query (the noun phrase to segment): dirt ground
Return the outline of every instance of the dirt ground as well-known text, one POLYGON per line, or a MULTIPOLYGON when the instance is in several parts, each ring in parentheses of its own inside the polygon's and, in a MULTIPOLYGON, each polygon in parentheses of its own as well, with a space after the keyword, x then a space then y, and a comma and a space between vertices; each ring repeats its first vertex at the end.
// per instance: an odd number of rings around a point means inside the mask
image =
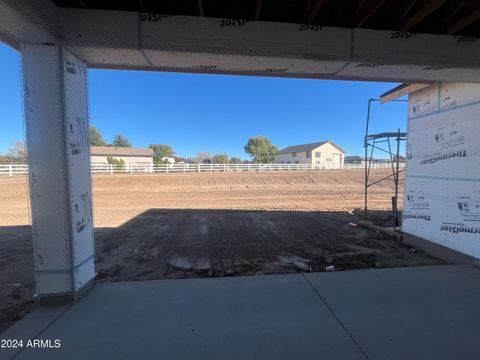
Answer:
MULTIPOLYGON (((93 177, 97 281, 117 281, 173 278, 226 276, 315 271, 323 271, 331 265, 337 270, 439 264, 438 260, 374 231, 350 225, 359 220, 358 209, 363 207, 363 171, 340 171, 214 173, 97 175, 93 177)), ((35 307, 32 247, 26 177, 1 177, 0 185, 0 331, 35 307)), ((373 217, 383 225, 389 225, 392 188, 390 182, 371 187, 369 204, 373 217)), ((380 178, 387 172, 377 169, 372 176, 380 178)))

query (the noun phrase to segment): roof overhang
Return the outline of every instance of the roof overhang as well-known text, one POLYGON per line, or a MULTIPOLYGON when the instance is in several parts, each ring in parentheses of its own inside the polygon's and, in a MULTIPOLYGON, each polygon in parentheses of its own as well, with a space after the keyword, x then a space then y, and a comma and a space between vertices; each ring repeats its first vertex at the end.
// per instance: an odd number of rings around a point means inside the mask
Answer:
POLYGON ((385 93, 380 96, 380 99, 381 103, 386 103, 404 96, 422 89, 430 85, 429 83, 425 83, 419 84, 420 83, 417 83, 413 84, 402 84, 385 93))

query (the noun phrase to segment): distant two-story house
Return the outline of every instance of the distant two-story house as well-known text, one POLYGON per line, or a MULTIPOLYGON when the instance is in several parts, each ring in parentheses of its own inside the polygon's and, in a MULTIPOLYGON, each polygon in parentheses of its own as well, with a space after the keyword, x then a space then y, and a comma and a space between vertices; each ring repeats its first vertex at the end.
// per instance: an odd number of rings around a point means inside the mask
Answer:
POLYGON ((315 143, 290 146, 279 151, 274 157, 274 162, 277 164, 302 164, 323 165, 327 165, 333 167, 338 167, 342 166, 344 159, 345 151, 332 141, 324 141, 315 143))

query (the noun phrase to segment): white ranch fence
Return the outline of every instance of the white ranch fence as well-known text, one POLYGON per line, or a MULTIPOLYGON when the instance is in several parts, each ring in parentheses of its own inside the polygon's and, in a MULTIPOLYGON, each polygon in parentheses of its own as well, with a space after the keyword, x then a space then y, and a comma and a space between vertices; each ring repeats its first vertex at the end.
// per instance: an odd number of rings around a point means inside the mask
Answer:
MULTIPOLYGON (((139 173, 170 173, 203 172, 251 171, 294 171, 317 170, 353 170, 364 169, 364 164, 344 164, 340 166, 335 164, 175 164, 148 166, 125 165, 124 167, 118 167, 114 165, 105 165, 91 164, 91 172, 94 174, 113 174, 124 173, 128 174, 139 173)), ((8 164, 6 165, 0 165, 0 176, 11 176, 28 174, 28 165, 24 164, 8 164)), ((391 163, 371 163, 371 169, 387 168, 391 168, 391 163)), ((400 163, 400 167, 404 168, 404 163, 400 163)))

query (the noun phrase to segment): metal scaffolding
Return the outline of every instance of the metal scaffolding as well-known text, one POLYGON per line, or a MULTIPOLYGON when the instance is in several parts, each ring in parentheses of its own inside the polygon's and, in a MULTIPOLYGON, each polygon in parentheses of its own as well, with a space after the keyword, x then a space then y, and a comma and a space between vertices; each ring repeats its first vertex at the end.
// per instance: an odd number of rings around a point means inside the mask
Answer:
MULTIPOLYGON (((400 169, 400 145, 402 141, 406 141, 406 133, 399 130, 398 128, 396 132, 384 132, 376 134, 369 134, 371 107, 372 102, 381 101, 378 99, 369 99, 366 123, 366 128, 364 142, 365 156, 364 160, 365 164, 365 168, 364 211, 365 220, 368 220, 368 188, 392 177, 394 185, 394 194, 392 197, 392 217, 394 230, 399 226, 398 207, 399 174, 406 169, 400 169), (388 175, 370 182, 370 172, 374 158, 375 150, 376 150, 388 155, 388 159, 392 172, 388 175), (397 146, 392 147, 392 143, 397 146)), ((408 100, 392 100, 395 101, 404 102, 408 100)))

